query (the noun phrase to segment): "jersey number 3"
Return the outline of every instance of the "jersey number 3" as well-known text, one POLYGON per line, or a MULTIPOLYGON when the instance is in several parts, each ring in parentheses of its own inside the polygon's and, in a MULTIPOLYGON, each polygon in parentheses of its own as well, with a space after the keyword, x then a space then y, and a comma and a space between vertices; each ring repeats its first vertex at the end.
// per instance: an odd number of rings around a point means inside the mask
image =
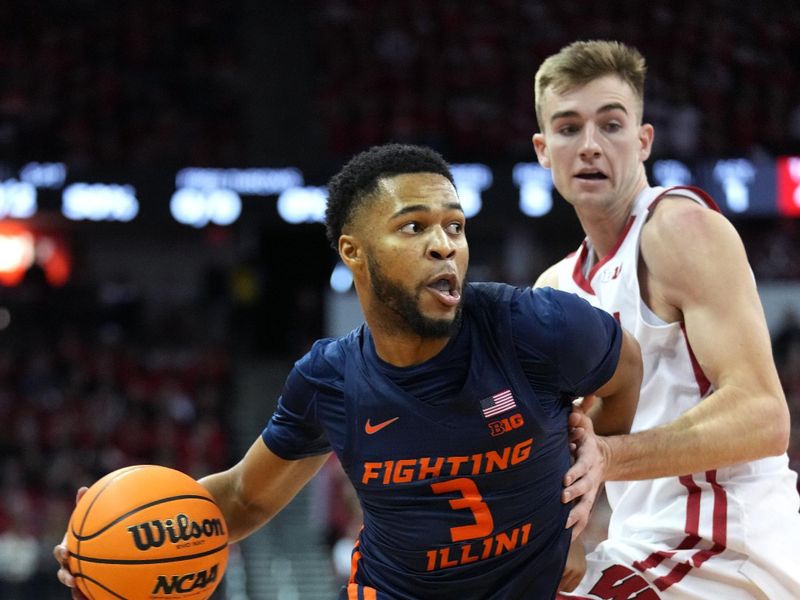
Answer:
POLYGON ((457 492, 461 494, 460 498, 449 499, 449 504, 453 510, 469 509, 472 513, 475 520, 475 524, 454 527, 450 528, 452 542, 456 542, 489 536, 494 528, 494 522, 488 506, 484 501, 474 481, 467 478, 458 478, 442 482, 430 484, 435 494, 442 494, 452 492, 457 492))

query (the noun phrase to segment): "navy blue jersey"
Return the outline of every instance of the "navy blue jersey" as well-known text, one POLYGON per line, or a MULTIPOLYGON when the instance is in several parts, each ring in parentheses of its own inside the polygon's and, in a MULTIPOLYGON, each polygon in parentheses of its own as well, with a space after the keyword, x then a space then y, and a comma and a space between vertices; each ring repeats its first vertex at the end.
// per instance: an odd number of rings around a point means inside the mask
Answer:
POLYGON ((565 524, 570 507, 561 503, 562 479, 570 464, 567 419, 573 398, 592 392, 609 380, 617 365, 622 337, 617 321, 576 296, 549 289, 521 289, 501 284, 468 284, 463 295, 463 321, 460 330, 434 359, 408 368, 395 368, 378 358, 368 326, 362 326, 345 337, 319 341, 292 369, 273 417, 261 436, 276 455, 291 460, 334 450, 359 495, 365 522, 355 549, 349 598, 405 600, 435 598, 439 600, 553 598, 565 561, 570 539, 565 524))

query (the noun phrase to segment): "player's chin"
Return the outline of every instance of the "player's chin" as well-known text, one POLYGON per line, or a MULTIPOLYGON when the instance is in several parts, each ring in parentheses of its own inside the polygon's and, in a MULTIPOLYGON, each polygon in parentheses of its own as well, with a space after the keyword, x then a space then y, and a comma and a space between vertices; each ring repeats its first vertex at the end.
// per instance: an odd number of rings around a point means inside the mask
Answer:
POLYGON ((423 327, 425 336, 435 338, 448 337, 456 333, 460 326, 461 318, 461 311, 459 306, 452 309, 443 314, 444 311, 436 311, 436 314, 429 313, 424 315, 424 323, 423 327))
POLYGON ((433 326, 444 327, 450 327, 459 317, 461 310, 460 305, 452 306, 447 306, 437 305, 435 306, 429 306, 427 310, 422 310, 420 314, 433 326))

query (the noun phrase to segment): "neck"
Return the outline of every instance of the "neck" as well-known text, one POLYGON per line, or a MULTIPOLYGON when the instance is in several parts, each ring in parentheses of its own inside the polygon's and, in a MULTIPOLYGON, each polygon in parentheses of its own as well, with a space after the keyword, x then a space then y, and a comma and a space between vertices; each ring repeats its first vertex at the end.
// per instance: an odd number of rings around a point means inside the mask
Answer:
POLYGON ((432 358, 442 351, 449 341, 450 337, 440 338, 424 338, 411 334, 403 334, 395 332, 390 332, 380 327, 374 329, 370 324, 370 330, 375 346, 376 352, 382 360, 396 367, 408 367, 424 362, 432 358))
POLYGON ((602 259, 613 250, 626 227, 634 206, 635 201, 642 189, 647 185, 645 181, 629 199, 623 202, 617 202, 602 206, 575 207, 578 218, 587 237, 591 242, 598 259, 602 259))

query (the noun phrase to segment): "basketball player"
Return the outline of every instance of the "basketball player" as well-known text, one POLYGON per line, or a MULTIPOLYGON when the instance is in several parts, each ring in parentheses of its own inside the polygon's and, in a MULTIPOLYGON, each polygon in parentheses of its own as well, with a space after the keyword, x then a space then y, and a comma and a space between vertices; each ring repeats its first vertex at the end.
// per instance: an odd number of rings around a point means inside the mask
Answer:
MULTIPOLYGON (((576 252, 544 272, 536 284, 573 292, 614 315, 639 341, 644 359, 644 379, 632 434, 599 439, 606 458, 606 491, 612 510, 607 540, 588 556, 586 565, 572 551, 566 579, 586 571, 570 598, 612 599, 800 599, 800 516, 795 474, 787 468, 788 410, 772 358, 768 329, 740 237, 706 194, 697 188, 650 188, 644 166, 653 142, 653 127, 642 122, 645 61, 636 50, 614 42, 573 43, 542 63, 535 80, 536 113, 540 130, 532 139, 539 163, 550 170, 558 192, 573 206, 587 237, 576 252)), ((576 586, 565 581, 565 590, 576 586)))
MULTIPOLYGON (((564 479, 570 465, 568 422, 572 398, 596 391, 603 396, 605 410, 596 416, 602 430, 628 432, 635 409, 641 378, 641 360, 636 343, 611 316, 571 294, 550 290, 536 291, 497 284, 465 284, 468 256, 464 216, 448 165, 434 151, 414 146, 386 145, 355 156, 329 184, 327 234, 353 275, 366 323, 343 338, 319 340, 289 373, 276 413, 241 462, 229 470, 201 479, 223 510, 233 542, 258 528, 284 507, 334 450, 355 488, 363 509, 364 523, 353 553, 350 581, 340 596, 347 600, 553 598, 564 566, 574 520, 582 527, 586 518, 571 511, 561 492, 593 498, 595 483, 582 478, 564 490, 564 479)), ((580 457, 567 478, 579 477, 588 465, 580 457)), ((578 450, 590 448, 595 436, 587 429, 578 450)), ((60 578, 69 585, 73 579, 62 567, 60 578)))

